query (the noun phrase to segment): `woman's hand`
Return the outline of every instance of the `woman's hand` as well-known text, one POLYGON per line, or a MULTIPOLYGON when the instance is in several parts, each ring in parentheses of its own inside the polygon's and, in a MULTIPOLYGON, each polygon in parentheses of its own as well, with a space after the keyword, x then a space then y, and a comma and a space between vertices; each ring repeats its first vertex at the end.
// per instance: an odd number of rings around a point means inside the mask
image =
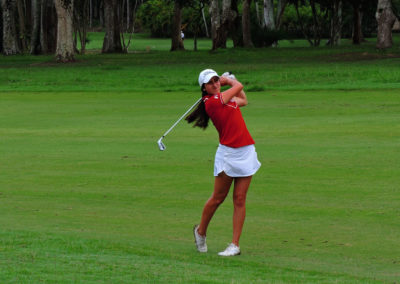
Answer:
POLYGON ((227 85, 232 86, 233 82, 233 79, 223 76, 220 77, 220 82, 221 86, 225 86, 227 85))

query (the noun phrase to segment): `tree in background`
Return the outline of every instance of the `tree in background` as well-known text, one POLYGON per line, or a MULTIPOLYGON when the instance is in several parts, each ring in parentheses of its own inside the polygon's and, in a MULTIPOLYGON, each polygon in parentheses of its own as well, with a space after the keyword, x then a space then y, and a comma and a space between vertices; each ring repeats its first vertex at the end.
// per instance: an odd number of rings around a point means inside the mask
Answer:
POLYGON ((102 53, 122 53, 125 51, 122 49, 120 33, 121 32, 118 0, 104 0, 104 12, 105 26, 106 30, 104 39, 103 44, 102 53))
POLYGON ((250 14, 250 10, 251 0, 243 0, 242 15, 242 22, 243 42, 243 46, 246 47, 254 47, 254 45, 251 38, 251 27, 250 14))
POLYGON ((329 43, 331 46, 335 46, 340 45, 342 34, 343 16, 342 18, 343 5, 343 1, 341 0, 333 0, 331 4, 331 13, 330 36, 329 43))
POLYGON ((242 19, 241 19, 238 7, 240 0, 232 0, 231 7, 232 14, 236 16, 234 18, 230 23, 231 25, 230 30, 230 34, 233 42, 233 46, 236 47, 242 47, 243 45, 242 19))
POLYGON ((171 40, 171 51, 181 50, 185 49, 181 35, 182 27, 181 29, 182 23, 182 11, 183 5, 185 1, 181 0, 175 0, 174 3, 173 17, 172 21, 171 40))
POLYGON ((215 50, 219 48, 226 48, 226 41, 225 43, 221 41, 221 36, 222 38, 221 31, 222 33, 221 24, 219 1, 217 0, 211 0, 209 11, 211 18, 211 32, 212 46, 212 50, 215 50))
POLYGON ((74 55, 73 36, 73 0, 54 0, 57 16, 57 37, 56 58, 57 62, 67 63, 75 61, 74 55))
POLYGON ((353 44, 361 44, 363 40, 362 23, 362 7, 363 1, 361 0, 350 0, 353 10, 353 25, 352 40, 353 44))
POLYGON ((172 1, 158 0, 149 0, 144 3, 140 7, 137 14, 138 24, 150 32, 151 37, 171 37, 171 16, 173 13, 173 9, 174 9, 172 1))
POLYGON ((290 0, 290 4, 294 5, 297 17, 297 21, 296 25, 298 25, 297 29, 301 31, 304 37, 308 41, 311 46, 319 46, 322 36, 323 31, 327 28, 326 25, 328 17, 328 9, 319 3, 314 0, 309 0, 308 2, 304 0, 290 0))
POLYGON ((1 0, 1 6, 3 13, 2 18, 3 16, 3 55, 10 55, 19 54, 21 51, 18 42, 18 37, 16 25, 15 21, 16 17, 16 0, 1 0))
POLYGON ((19 44, 21 48, 22 52, 26 51, 27 47, 27 34, 25 28, 26 27, 25 23, 24 10, 24 6, 22 0, 16 0, 17 4, 18 16, 18 25, 19 31, 18 30, 19 39, 19 44))
POLYGON ((77 40, 78 36, 81 48, 80 53, 85 55, 86 46, 87 32, 88 22, 90 19, 90 5, 89 5, 91 1, 87 0, 74 0, 74 11, 73 15, 74 31, 74 48, 76 52, 79 52, 77 46, 77 40))
POLYGON ((377 37, 377 42, 376 47, 379 49, 385 49, 391 47, 393 43, 392 38, 392 28, 395 22, 396 18, 393 12, 392 8, 392 4, 390 0, 378 0, 378 2, 376 14, 376 18, 378 26, 377 37))
POLYGON ((281 20, 287 4, 288 4, 288 0, 278 0, 277 3, 276 12, 276 16, 275 18, 274 5, 274 0, 264 0, 263 3, 263 10, 264 14, 263 21, 263 26, 265 26, 269 31, 279 30, 281 25, 281 20))
POLYGON ((0 53, 3 53, 3 20, 2 13, 3 15, 1 4, 0 2, 0 53))
POLYGON ((212 26, 212 49, 225 48, 228 38, 232 38, 234 46, 259 47, 274 45, 279 39, 306 38, 311 46, 318 46, 322 38, 328 38, 328 44, 339 45, 341 37, 352 38, 354 44, 360 44, 367 37, 373 36, 378 32, 377 48, 386 48, 392 46, 392 27, 395 15, 400 9, 400 0, 253 0, 76 0, 0 0, 0 52, 9 55, 28 51, 32 54, 54 53, 69 47, 69 29, 65 27, 61 29, 60 24, 68 22, 64 15, 60 15, 60 9, 56 10, 55 3, 65 3, 58 6, 66 11, 71 1, 73 9, 73 34, 74 54, 78 52, 84 53, 87 40, 87 29, 90 28, 94 31, 105 30, 102 52, 127 52, 134 31, 150 30, 152 37, 171 37, 171 50, 180 50, 185 48, 180 34, 183 29, 186 36, 194 38, 194 49, 197 50, 197 38, 208 34, 208 26, 212 26), (130 32, 129 42, 125 45, 124 32, 130 32), (59 44, 60 39, 65 41, 59 44), (77 49, 80 42, 80 51, 77 49))
MULTIPOLYGON (((193 1, 189 1, 188 5, 192 9, 189 9, 188 14, 188 19, 192 19, 187 22, 186 28, 187 27, 193 33, 194 43, 194 50, 197 51, 197 39, 200 33, 201 33, 203 22, 203 16, 205 19, 204 12, 204 8, 209 1, 207 0, 195 0, 193 1)), ((205 24, 206 33, 207 35, 207 30, 206 21, 205 24)))
MULTIPOLYGON (((26 21, 27 23, 31 23, 30 40, 30 53, 34 55, 52 53, 56 52, 57 40, 57 16, 55 8, 55 2, 51 0, 32 0, 31 5, 31 17, 27 18, 26 21)), ((28 13, 29 11, 27 8, 26 10, 28 13)))
POLYGON ((235 47, 241 44, 238 40, 240 36, 240 19, 237 4, 237 0, 223 0, 222 5, 221 30, 221 44, 226 46, 226 42, 229 35, 232 39, 235 47))

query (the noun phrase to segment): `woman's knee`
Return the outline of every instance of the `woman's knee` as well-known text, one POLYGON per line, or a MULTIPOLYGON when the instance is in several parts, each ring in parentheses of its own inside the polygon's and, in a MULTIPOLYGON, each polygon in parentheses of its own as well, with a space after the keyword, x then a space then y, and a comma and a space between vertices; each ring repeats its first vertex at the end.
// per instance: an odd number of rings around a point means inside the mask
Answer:
POLYGON ((210 199, 209 201, 212 205, 217 206, 221 205, 224 201, 226 197, 226 195, 221 195, 217 196, 213 195, 210 199))
POLYGON ((246 197, 246 195, 242 194, 238 194, 233 196, 233 200, 234 206, 240 208, 245 207, 246 197))

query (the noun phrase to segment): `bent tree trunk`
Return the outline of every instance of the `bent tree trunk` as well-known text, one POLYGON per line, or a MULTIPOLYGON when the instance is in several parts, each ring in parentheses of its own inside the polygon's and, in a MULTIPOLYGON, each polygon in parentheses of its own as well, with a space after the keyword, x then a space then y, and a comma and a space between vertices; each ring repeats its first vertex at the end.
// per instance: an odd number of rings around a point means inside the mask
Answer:
POLYGON ((252 44, 251 33, 250 14, 250 6, 251 0, 243 0, 242 17, 242 21, 243 39, 243 43, 244 47, 254 47, 253 42, 252 44))
POLYGON ((73 0, 55 0, 55 6, 58 20, 57 23, 57 37, 56 58, 57 62, 61 62, 66 63, 75 61, 74 55, 73 38, 73 0))
POLYGON ((120 31, 120 23, 118 15, 118 0, 104 0, 104 16, 106 31, 103 43, 102 53, 123 53, 121 42, 120 31))
POLYGON ((379 0, 376 13, 376 18, 378 26, 377 43, 376 48, 381 49, 390 48, 392 45, 392 28, 396 19, 396 18, 392 10, 391 0, 379 0))
POLYGON ((184 46, 183 41, 181 35, 181 25, 182 9, 181 5, 179 1, 175 1, 174 6, 174 11, 172 25, 171 46, 171 51, 182 50, 184 50, 184 46))
POLYGON ((282 22, 282 18, 285 10, 288 3, 288 0, 278 0, 277 8, 276 21, 276 25, 275 23, 276 29, 278 29, 279 31, 282 22))
POLYGON ((15 22, 16 16, 16 0, 1 0, 1 6, 3 13, 3 51, 4 55, 12 55, 20 53, 20 49, 18 45, 18 39, 16 26, 15 22))

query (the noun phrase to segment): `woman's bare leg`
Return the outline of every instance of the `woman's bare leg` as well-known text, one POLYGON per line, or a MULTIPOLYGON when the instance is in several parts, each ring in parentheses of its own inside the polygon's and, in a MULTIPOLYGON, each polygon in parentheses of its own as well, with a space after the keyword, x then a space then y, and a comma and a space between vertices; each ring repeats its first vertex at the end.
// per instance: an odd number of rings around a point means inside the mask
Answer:
POLYGON ((241 235, 244 222, 246 213, 246 209, 245 205, 247 192, 251 182, 252 176, 248 176, 250 177, 245 177, 235 178, 234 186, 233 201, 234 205, 233 222, 233 234, 232 243, 239 246, 239 240, 241 235))
POLYGON ((233 180, 234 178, 227 176, 223 171, 219 176, 215 177, 214 191, 212 195, 208 200, 205 205, 203 209, 201 220, 199 227, 197 231, 200 235, 206 235, 207 228, 216 210, 219 206, 225 199, 228 193, 233 180))

